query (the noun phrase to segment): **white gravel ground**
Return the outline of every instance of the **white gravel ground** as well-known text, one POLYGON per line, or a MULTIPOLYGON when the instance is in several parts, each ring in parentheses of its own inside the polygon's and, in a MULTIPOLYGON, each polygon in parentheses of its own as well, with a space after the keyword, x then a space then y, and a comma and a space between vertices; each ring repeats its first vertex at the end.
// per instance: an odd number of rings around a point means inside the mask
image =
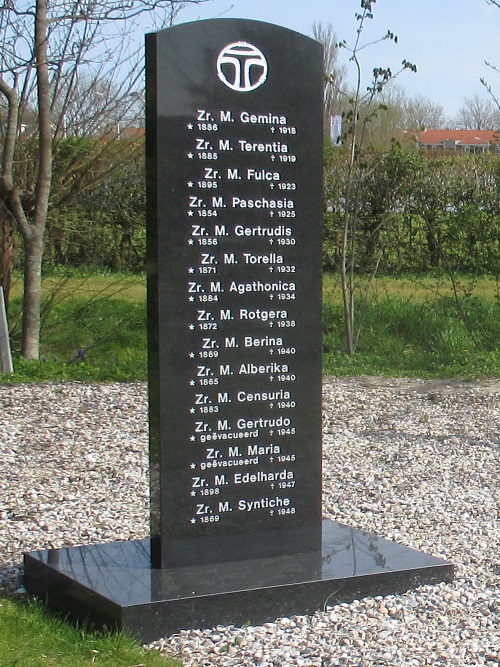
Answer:
MULTIPOLYGON (((400 596, 360 600, 308 616, 285 618, 263 626, 233 627, 193 630, 158 640, 151 647, 183 656, 185 663, 208 667, 331 667, 338 666, 500 666, 500 382, 464 383, 363 378, 359 379, 330 379, 324 383, 324 516, 451 560, 457 566, 454 583, 417 589, 400 596)), ((145 384, 91 385, 73 383, 0 387, 0 584, 11 590, 19 588, 20 563, 24 551, 78 544, 145 537, 148 527, 147 448, 147 405, 145 384)))

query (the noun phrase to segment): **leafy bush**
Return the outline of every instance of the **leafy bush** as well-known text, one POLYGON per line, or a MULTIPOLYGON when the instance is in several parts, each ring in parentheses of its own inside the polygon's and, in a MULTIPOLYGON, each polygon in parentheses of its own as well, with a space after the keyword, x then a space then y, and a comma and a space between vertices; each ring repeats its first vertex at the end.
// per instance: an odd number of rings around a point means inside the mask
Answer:
MULTIPOLYGON (((396 146, 385 155, 373 154, 366 156, 365 174, 360 192, 357 235, 355 253, 357 273, 370 272, 377 263, 381 274, 421 273, 440 268, 448 273, 459 272, 500 275, 500 156, 492 154, 451 157, 428 157, 396 146)), ((324 268, 329 271, 335 268, 340 250, 344 209, 344 191, 346 160, 343 150, 329 146, 325 150, 324 268)))

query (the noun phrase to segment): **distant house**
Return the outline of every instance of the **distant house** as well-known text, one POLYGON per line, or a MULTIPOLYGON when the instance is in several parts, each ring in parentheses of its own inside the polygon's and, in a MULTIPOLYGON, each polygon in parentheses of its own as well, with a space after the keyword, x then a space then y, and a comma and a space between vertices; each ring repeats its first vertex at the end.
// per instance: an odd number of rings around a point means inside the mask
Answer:
POLYGON ((491 151, 500 152, 500 132, 489 130, 453 130, 430 129, 416 133, 415 137, 418 149, 425 152, 456 153, 483 153, 491 151))

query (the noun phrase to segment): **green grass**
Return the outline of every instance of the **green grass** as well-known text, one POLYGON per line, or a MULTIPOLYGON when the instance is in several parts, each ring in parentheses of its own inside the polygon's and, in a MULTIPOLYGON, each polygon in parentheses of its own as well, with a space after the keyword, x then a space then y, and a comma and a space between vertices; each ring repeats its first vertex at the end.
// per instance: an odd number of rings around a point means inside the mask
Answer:
POLYGON ((128 637, 122 633, 97 633, 70 624, 47 611, 40 602, 15 602, 8 598, 0 598, 0 667, 85 667, 89 666, 106 667, 180 667, 180 661, 163 657, 158 653, 145 651, 137 641, 128 637))
MULTIPOLYGON (((51 380, 66 381, 77 380, 94 382, 111 381, 138 381, 147 379, 146 299, 139 300, 122 296, 109 297, 100 295, 96 298, 77 295, 70 298, 65 298, 54 305, 44 322, 42 332, 40 361, 27 361, 17 355, 15 359, 15 373, 9 378, 14 381, 46 381, 51 380)), ((20 348, 19 331, 14 329, 13 348, 20 348)), ((14 301, 12 311, 20 310, 20 301, 14 301)))
MULTIPOLYGON (((84 271, 67 271, 62 275, 49 275, 43 279, 43 290, 46 299, 56 295, 58 301, 65 300, 70 300, 76 296, 81 296, 92 299, 104 297, 109 298, 119 297, 131 301, 144 301, 146 294, 146 279, 144 275, 137 275, 101 273, 88 273, 84 271)), ((13 279, 12 292, 12 298, 20 298, 22 294, 22 276, 16 273, 13 279)))
MULTIPOLYGON (((500 310, 499 283, 493 278, 459 277, 454 286, 444 277, 377 278, 365 313, 357 353, 350 358, 344 351, 341 299, 338 281, 327 275, 324 280, 324 374, 345 375, 371 375, 475 378, 500 376, 500 310)), ((113 381, 145 381, 147 377, 147 359, 145 281, 142 276, 96 276, 51 277, 44 280, 46 312, 43 325, 40 361, 29 362, 15 356, 15 373, 10 376, 0 374, 0 382, 70 381, 75 380, 94 382, 113 381)), ((19 319, 20 297, 18 293, 11 305, 10 317, 14 350, 19 349, 20 333, 19 319)))
POLYGON ((368 375, 439 377, 459 377, 465 379, 500 376, 500 303, 477 295, 464 297, 460 300, 460 310, 451 296, 442 296, 424 301, 384 296, 372 299, 365 312, 356 355, 349 357, 344 352, 342 308, 338 303, 327 301, 324 306, 324 373, 338 375, 368 375))
MULTIPOLYGON (((455 276, 453 283, 448 275, 440 274, 435 275, 427 274, 425 275, 408 275, 397 277, 377 276, 371 284, 370 293, 375 299, 390 298, 411 298, 412 301, 419 302, 454 296, 454 287, 460 297, 477 296, 493 301, 500 299, 500 280, 493 276, 481 276, 465 275, 455 276)), ((325 274, 323 283, 324 299, 340 304, 342 300, 339 278, 330 274, 325 274)), ((357 278, 358 291, 362 293, 366 288, 367 280, 357 278)))

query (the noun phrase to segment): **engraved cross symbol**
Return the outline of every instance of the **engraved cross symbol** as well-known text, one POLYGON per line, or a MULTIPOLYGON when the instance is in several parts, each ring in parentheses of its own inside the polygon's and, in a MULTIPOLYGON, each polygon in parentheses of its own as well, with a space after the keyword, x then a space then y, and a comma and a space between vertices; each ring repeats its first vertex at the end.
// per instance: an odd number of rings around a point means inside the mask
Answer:
POLYGON ((225 85, 234 90, 240 92, 248 92, 254 90, 262 85, 267 80, 268 66, 267 61, 264 55, 258 48, 247 42, 235 42, 225 47, 220 53, 217 59, 217 74, 219 78, 225 85))

